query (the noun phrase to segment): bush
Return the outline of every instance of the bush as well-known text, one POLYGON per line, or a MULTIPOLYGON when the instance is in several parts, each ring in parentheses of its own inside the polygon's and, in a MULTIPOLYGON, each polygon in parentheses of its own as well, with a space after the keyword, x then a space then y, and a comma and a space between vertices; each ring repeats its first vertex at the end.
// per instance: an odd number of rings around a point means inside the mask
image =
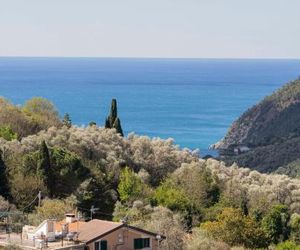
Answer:
POLYGON ((284 205, 274 205, 262 221, 262 225, 264 229, 268 236, 271 240, 275 244, 281 241, 287 240, 289 235, 290 230, 288 225, 289 219, 288 207, 284 205))
POLYGON ((5 140, 10 141, 14 139, 17 139, 17 134, 13 132, 13 131, 10 126, 4 126, 0 127, 0 137, 4 138, 5 140))
POLYGON ((290 241, 287 241, 283 242, 277 245, 275 249, 278 250, 300 250, 300 247, 295 244, 294 242, 290 241))
POLYGON ((16 245, 10 244, 11 245, 7 245, 2 249, 7 250, 22 250, 22 248, 16 245))
POLYGON ((223 242, 217 241, 207 236, 204 232, 199 229, 194 229, 192 234, 191 237, 186 240, 185 241, 185 249, 188 250, 230 250, 231 248, 227 244, 223 242))

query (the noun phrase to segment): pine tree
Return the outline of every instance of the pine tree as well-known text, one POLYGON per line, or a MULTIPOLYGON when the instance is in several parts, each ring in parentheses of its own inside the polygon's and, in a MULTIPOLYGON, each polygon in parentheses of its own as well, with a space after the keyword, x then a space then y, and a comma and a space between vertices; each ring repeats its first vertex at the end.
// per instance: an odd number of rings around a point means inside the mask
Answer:
POLYGON ((67 113, 66 112, 62 121, 63 125, 69 128, 72 126, 72 122, 70 118, 70 115, 67 113))
POLYGON ((112 99, 111 108, 109 116, 106 118, 105 123, 105 128, 112 128, 116 129, 118 133, 122 136, 124 136, 123 131, 121 126, 121 122, 117 115, 117 103, 116 99, 112 99))
POLYGON ((2 160, 1 151, 0 153, 0 195, 7 199, 9 196, 9 187, 6 172, 6 167, 4 161, 2 160))
POLYGON ((50 197, 52 197, 53 193, 52 191, 54 186, 54 181, 51 166, 50 156, 48 148, 45 141, 42 141, 39 152, 39 156, 38 169, 37 173, 39 177, 43 180, 49 192, 50 197))

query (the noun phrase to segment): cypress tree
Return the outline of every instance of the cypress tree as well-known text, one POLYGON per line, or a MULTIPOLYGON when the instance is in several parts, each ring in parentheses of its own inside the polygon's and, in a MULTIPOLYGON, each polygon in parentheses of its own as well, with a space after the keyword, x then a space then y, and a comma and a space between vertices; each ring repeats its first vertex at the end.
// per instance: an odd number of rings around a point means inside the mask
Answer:
POLYGON ((2 161, 1 150, 0 153, 0 195, 7 199, 8 197, 9 199, 9 187, 6 172, 6 166, 3 160, 2 161))
POLYGON ((111 128, 110 125, 109 118, 106 118, 105 123, 105 128, 111 128))
POLYGON ((248 207, 248 203, 247 196, 245 191, 243 191, 241 195, 241 197, 240 208, 245 216, 247 216, 249 213, 248 207))
POLYGON ((105 123, 105 128, 112 128, 116 129, 118 133, 122 136, 124 136, 123 131, 121 126, 121 122, 117 115, 117 103, 116 99, 112 99, 111 107, 109 116, 106 118, 105 123))
POLYGON ((117 103, 116 99, 112 99, 110 114, 110 116, 109 116, 112 120, 110 121, 112 125, 114 122, 114 121, 117 117, 117 103))
POLYGON ((50 156, 48 148, 45 141, 42 141, 39 152, 38 174, 39 177, 44 180, 45 185, 47 188, 49 192, 50 197, 54 196, 53 195, 53 192, 52 192, 54 184, 54 181, 51 166, 50 156))
POLYGON ((124 136, 123 131, 121 125, 120 119, 117 117, 113 125, 113 129, 114 127, 120 135, 123 136, 124 136))
POLYGON ((69 128, 72 126, 72 122, 70 118, 70 115, 67 113, 65 113, 62 123, 63 123, 63 125, 69 128))

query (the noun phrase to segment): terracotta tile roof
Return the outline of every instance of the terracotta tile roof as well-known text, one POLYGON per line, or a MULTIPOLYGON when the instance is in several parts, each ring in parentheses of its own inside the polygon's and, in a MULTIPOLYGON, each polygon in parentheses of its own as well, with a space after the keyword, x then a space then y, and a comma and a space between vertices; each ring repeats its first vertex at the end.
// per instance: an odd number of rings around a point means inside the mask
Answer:
POLYGON ((94 219, 86 223, 79 231, 78 240, 81 241, 88 242, 96 238, 115 230, 124 226, 124 225, 125 224, 108 221, 94 219))
MULTIPOLYGON (((134 226, 126 225, 122 223, 118 223, 109 221, 95 219, 88 222, 80 228, 78 238, 79 241, 86 242, 88 243, 95 240, 105 236, 106 235, 111 233, 116 230, 125 226, 130 229, 136 231, 141 232, 145 234, 151 235, 155 237, 157 236, 157 234, 152 232, 135 227, 134 226)), ((161 235, 162 239, 163 239, 167 238, 165 236, 161 235)))
MULTIPOLYGON (((68 224, 68 231, 71 232, 76 232, 80 231, 82 227, 86 224, 88 223, 83 221, 80 221, 76 222, 78 221, 71 223, 68 224)), ((63 221, 56 222, 55 225, 55 231, 60 232, 61 232, 62 228, 62 225, 65 224, 66 224, 66 220, 61 220, 63 221)))

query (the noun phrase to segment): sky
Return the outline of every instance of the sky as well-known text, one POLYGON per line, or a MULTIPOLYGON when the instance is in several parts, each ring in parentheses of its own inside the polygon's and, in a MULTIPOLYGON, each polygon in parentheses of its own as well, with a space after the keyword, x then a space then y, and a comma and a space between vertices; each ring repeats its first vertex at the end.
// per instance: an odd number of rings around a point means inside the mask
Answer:
POLYGON ((200 58, 300 58, 300 0, 295 0, 0 0, 0 56, 52 56, 75 57, 133 57, 200 58))

